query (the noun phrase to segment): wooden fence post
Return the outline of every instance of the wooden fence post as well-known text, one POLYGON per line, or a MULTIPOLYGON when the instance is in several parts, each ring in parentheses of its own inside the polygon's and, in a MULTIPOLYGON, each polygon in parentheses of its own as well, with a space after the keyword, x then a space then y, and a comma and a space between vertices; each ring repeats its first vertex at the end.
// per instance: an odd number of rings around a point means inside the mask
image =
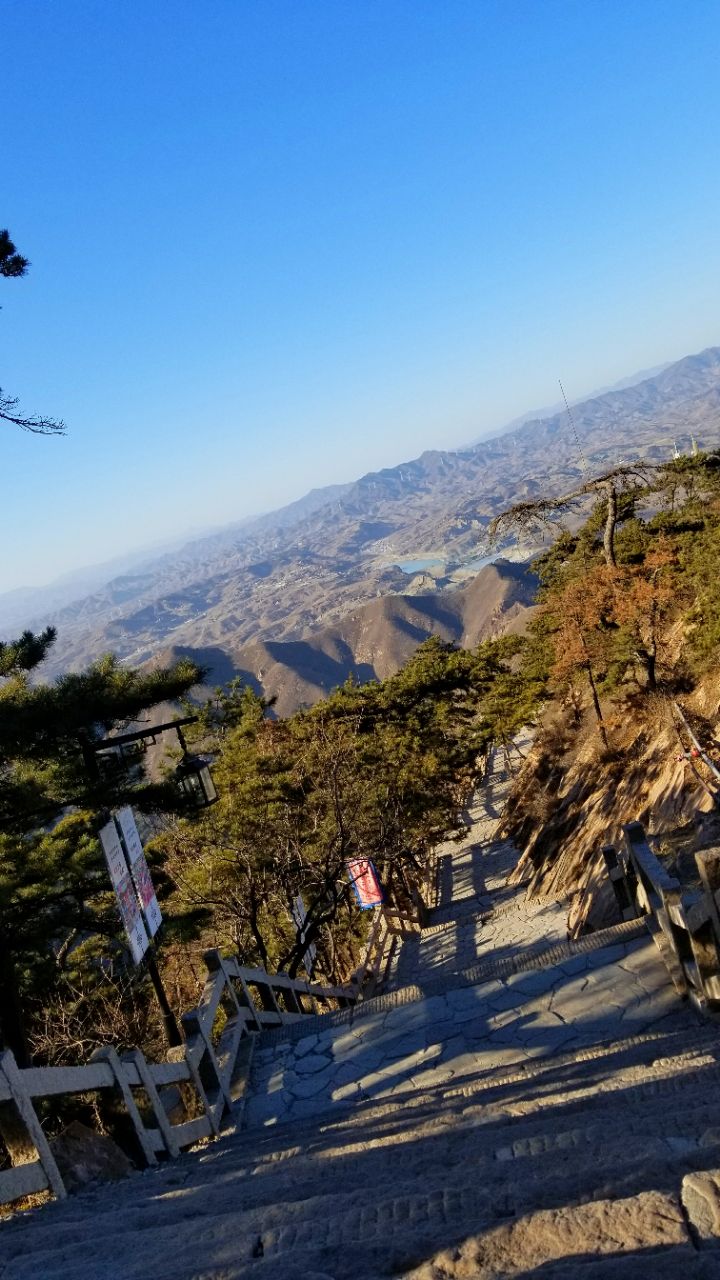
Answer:
POLYGON ((14 1054, 10 1050, 0 1053, 0 1074, 6 1083, 10 1098, 0 1103, 0 1131, 14 1166, 39 1162, 46 1179, 48 1187, 57 1198, 65 1198, 66 1194, 64 1184, 48 1142, 31 1101, 23 1086, 21 1073, 16 1064, 14 1054))
MULTIPOLYGON (((202 1055, 213 1077, 212 1083, 217 1089, 219 1095, 224 1101, 225 1105, 228 1109, 232 1109, 232 1098, 230 1092, 225 1083, 217 1058, 210 1033, 205 1027, 197 1012, 193 1011, 182 1015, 181 1021, 186 1038, 200 1044, 202 1048, 202 1055)), ((211 1102, 212 1108, 217 1104, 211 1102)))
POLYGON ((126 1062, 134 1066, 142 1085, 146 1093, 156 1119, 158 1129, 162 1137, 170 1157, 177 1157, 180 1152, 170 1121, 156 1086, 149 1071, 146 1059, 141 1051, 134 1049, 122 1055, 122 1063, 126 1062))
POLYGON ((636 918, 638 913, 627 871, 613 845, 606 845, 602 847, 601 852, 621 916, 622 921, 636 918))
MULTIPOLYGON (((187 1066, 194 1087, 206 1114, 213 1134, 217 1137, 221 1130, 220 1120, 216 1113, 216 1108, 208 1097, 199 1067, 199 1063, 196 1059, 195 1046, 192 1042, 193 1031, 190 1024, 184 1020, 192 1015, 183 1015, 181 1021, 186 1040, 184 1051, 184 1060, 187 1066)), ((204 1042, 201 1042, 201 1051, 204 1051, 204 1042)))
POLYGON ((123 1065, 115 1048, 111 1046, 105 1046, 96 1050, 91 1057, 90 1062, 104 1062, 110 1067, 115 1081, 116 1091, 121 1098, 134 1128, 137 1141, 146 1162, 149 1166, 157 1165, 157 1160, 153 1145, 146 1130, 133 1096, 124 1071, 123 1065))

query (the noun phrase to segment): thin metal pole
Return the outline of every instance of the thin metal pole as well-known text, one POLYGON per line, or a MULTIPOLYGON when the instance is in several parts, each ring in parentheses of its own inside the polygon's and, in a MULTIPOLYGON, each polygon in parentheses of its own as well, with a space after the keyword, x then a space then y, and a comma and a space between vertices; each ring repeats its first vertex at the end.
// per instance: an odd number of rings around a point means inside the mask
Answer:
POLYGON ((162 1019, 165 1037, 169 1048, 183 1045, 183 1039, 174 1013, 168 1000, 157 963, 155 944, 151 939, 145 956, 147 971, 153 986, 162 1019))

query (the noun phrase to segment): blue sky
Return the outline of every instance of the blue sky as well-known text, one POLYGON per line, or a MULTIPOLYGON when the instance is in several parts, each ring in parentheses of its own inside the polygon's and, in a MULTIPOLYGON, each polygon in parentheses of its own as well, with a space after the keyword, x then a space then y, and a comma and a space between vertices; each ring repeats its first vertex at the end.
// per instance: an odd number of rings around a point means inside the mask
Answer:
POLYGON ((27 279, 0 282, 0 384, 32 410, 66 418, 67 438, 41 439, 3 429, 1 589, 35 583, 191 528, 220 524, 281 505, 311 488, 409 459, 428 447, 455 447, 533 407, 557 401, 560 376, 570 397, 719 341, 719 4, 710 0, 360 0, 202 0, 62 0, 18 0, 3 7, 1 222, 33 264, 27 279))

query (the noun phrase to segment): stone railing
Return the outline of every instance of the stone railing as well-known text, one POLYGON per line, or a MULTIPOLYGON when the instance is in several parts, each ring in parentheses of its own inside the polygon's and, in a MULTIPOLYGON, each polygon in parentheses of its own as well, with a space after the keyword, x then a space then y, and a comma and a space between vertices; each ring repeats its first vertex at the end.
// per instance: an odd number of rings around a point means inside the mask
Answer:
POLYGON ((139 1162, 152 1167, 160 1157, 173 1157, 202 1138, 217 1137, 226 1115, 243 1093, 248 1076, 255 1033, 314 1014, 352 1005, 358 997, 357 988, 326 985, 245 967, 213 950, 204 954, 209 973, 197 1008, 182 1017, 185 1045, 168 1053, 168 1061, 150 1064, 138 1049, 120 1056, 113 1047, 100 1048, 86 1065, 19 1069, 11 1052, 0 1053, 0 1132, 10 1160, 10 1168, 0 1169, 0 1205, 37 1192, 48 1191, 61 1198, 66 1194, 63 1181, 36 1110, 35 1102, 64 1095, 112 1092, 130 1121, 139 1162))
POLYGON ((623 920, 643 916, 658 945, 679 993, 692 996, 705 1007, 720 1007, 720 849, 701 850, 694 855, 700 887, 684 887, 677 878, 669 874, 649 845, 642 824, 635 822, 623 827, 623 849, 606 846, 602 852, 623 920))

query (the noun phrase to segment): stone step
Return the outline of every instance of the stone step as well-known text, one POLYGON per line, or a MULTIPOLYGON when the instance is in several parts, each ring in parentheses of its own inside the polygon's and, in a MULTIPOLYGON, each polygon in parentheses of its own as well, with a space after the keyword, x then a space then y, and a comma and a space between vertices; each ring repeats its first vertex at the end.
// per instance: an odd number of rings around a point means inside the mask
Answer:
POLYGON ((530 1273, 539 1280, 720 1280, 720 1259, 689 1252, 687 1245, 662 1248, 661 1252, 654 1249, 633 1251, 616 1256, 609 1255, 598 1260, 592 1253, 574 1258, 569 1263, 545 1264, 537 1271, 530 1273))
MULTIPOLYGON (((697 1094, 684 1091, 682 1118, 665 1106, 652 1110, 639 1099, 619 1123, 612 1112, 598 1113, 594 1123, 582 1125, 582 1114, 569 1125, 566 1113, 551 1115, 537 1137, 528 1137, 523 1127, 511 1146, 498 1146, 495 1126, 467 1126, 449 1134, 442 1131, 423 1135, 401 1130, 397 1141, 381 1147, 377 1134, 368 1134, 370 1146, 347 1152, 318 1135, 316 1142, 296 1149, 279 1162, 271 1157, 257 1164, 246 1150, 244 1168, 207 1153, 211 1164, 205 1171, 189 1169, 182 1186, 166 1187, 163 1175, 147 1175, 145 1188, 134 1186, 135 1199, 127 1199, 125 1186, 95 1197, 83 1196, 65 1210, 62 1224, 40 1221, 29 1245, 33 1252, 43 1247, 43 1240, 64 1253, 77 1237, 78 1222, 92 1218, 94 1231, 106 1242, 127 1232, 134 1235, 192 1221, 204 1232, 217 1217, 231 1211, 237 1232, 273 1234, 276 1204, 282 1203, 285 1223, 273 1247, 290 1249, 305 1239, 314 1222, 334 1219, 360 1232, 367 1217, 367 1188, 372 1186, 375 1206, 378 1188, 393 1186, 393 1203, 408 1199, 421 1216, 427 1203, 458 1201, 464 1217, 480 1213, 488 1221, 502 1212, 515 1217, 538 1209, 561 1208, 571 1199, 624 1195, 640 1190, 645 1179, 654 1179, 652 1185, 667 1185, 669 1170, 677 1182, 686 1171, 715 1166, 720 1154, 720 1134, 716 1112, 706 1089, 697 1094), (578 1147, 591 1144, 595 1147, 591 1161, 573 1159, 578 1147), (468 1184, 484 1190, 468 1199, 465 1193, 468 1184), (136 1197, 144 1190, 144 1206, 136 1197)), ((5 1236, 5 1256, 15 1256, 5 1236)), ((18 1242, 21 1253, 27 1249, 27 1241, 18 1242)))
MULTIPOLYGON (((518 1222, 496 1225, 481 1235, 470 1236, 458 1246, 433 1255, 422 1264, 405 1272, 403 1280, 425 1280, 442 1275, 443 1280, 472 1276, 473 1280, 490 1280, 522 1276, 524 1280, 572 1280, 631 1280, 666 1280, 690 1277, 694 1280, 715 1280, 719 1271, 707 1267, 691 1245, 678 1200, 675 1194, 650 1191, 629 1198, 598 1201, 584 1206, 569 1206, 559 1212, 540 1212, 518 1222)), ((345 1280, 341 1272, 335 1280, 345 1280)))
POLYGON ((359 1102, 398 1100, 413 1092, 424 1093, 438 1086, 461 1085, 509 1067, 517 1072, 525 1062, 610 1043, 622 1035, 642 1034, 654 1024, 674 1021, 673 1029, 694 1026, 693 1018, 672 989, 651 940, 619 944, 537 971, 517 974, 472 988, 458 988, 418 1002, 378 1010, 374 1018, 301 1041, 258 1045, 245 1115, 250 1127, 301 1120, 359 1102))
POLYGON ((313 1200, 306 1201, 306 1221, 289 1221, 288 1205, 278 1205, 261 1217, 229 1212, 192 1219, 181 1249, 171 1227, 158 1226, 139 1237, 137 1231, 120 1233, 117 1240, 89 1238, 52 1252, 42 1251, 7 1259, 2 1280, 75 1280, 76 1275, 122 1276, 122 1280, 188 1280, 194 1276, 227 1280, 256 1273, 263 1276, 333 1276, 333 1280, 402 1274, 409 1280, 433 1276, 472 1276, 479 1280, 531 1275, 538 1266, 544 1275, 549 1262, 594 1262, 604 1254, 608 1262, 631 1250, 649 1263, 655 1252, 674 1250, 677 1259, 697 1259, 676 1194, 652 1190, 625 1197, 605 1197, 583 1204, 571 1203, 518 1215, 505 1199, 492 1206, 483 1190, 468 1185, 461 1189, 379 1197, 366 1187, 362 1206, 327 1216, 313 1200), (260 1242, 264 1259, 252 1264, 260 1242), (285 1267, 282 1272, 273 1269, 274 1258, 285 1267))
POLYGON ((641 919, 625 922, 571 941, 528 949, 515 955, 496 960, 489 959, 441 979, 430 979, 421 986, 412 983, 359 1002, 354 1007, 326 1014, 308 1015, 300 1022, 262 1032, 258 1038, 258 1050, 281 1043, 292 1042, 313 1034, 321 1034, 339 1027, 354 1025, 362 1019, 401 1005, 419 1002, 434 995, 541 968, 554 967, 591 954, 647 937, 647 928, 641 919))
MULTIPOLYGON (((684 1029, 668 1035, 637 1037, 575 1054, 568 1053, 524 1065, 521 1070, 505 1070, 477 1076, 458 1087, 439 1086, 425 1091, 410 1092, 401 1099, 403 1125, 408 1127, 432 1114, 443 1124, 447 1115, 462 1115, 470 1110, 509 1121, 515 1116, 530 1118, 557 1104, 558 1097, 583 1107, 595 1100, 600 1107, 610 1106, 609 1095, 631 1085, 644 1088, 646 1097, 662 1092, 679 1093, 687 1090, 695 1072, 701 1067, 709 1087, 713 1087, 720 1048, 714 1030, 700 1031, 692 1038, 684 1029)), ((398 1100, 383 1100, 352 1106, 325 1117, 311 1117, 293 1122, 292 1129, 300 1136, 320 1130, 349 1134, 387 1116, 398 1116, 398 1100)), ((247 1131, 260 1142, 267 1129, 247 1131)), ((288 1126, 280 1125, 272 1129, 285 1131, 288 1126)))
MULTIPOLYGON (((253 1168, 253 1192, 261 1198, 280 1196, 288 1203, 307 1179, 316 1194, 335 1195, 339 1170, 333 1165, 341 1161, 344 1178, 356 1177, 364 1185, 382 1185, 391 1169, 397 1189, 417 1183, 422 1187, 435 1178, 440 1167, 445 1190, 464 1186, 469 1175, 486 1185, 511 1192, 514 1204, 534 1207, 565 1203, 568 1193, 594 1195, 599 1184, 615 1193, 636 1189, 654 1168, 664 1174, 670 1166, 679 1174, 716 1163, 720 1146, 716 1112, 703 1093, 701 1102, 689 1096, 681 1120, 663 1106, 650 1111, 637 1104, 626 1108, 622 1116, 605 1113, 549 1116, 544 1128, 528 1130, 523 1125, 510 1133, 494 1126, 470 1125, 450 1133, 439 1129, 373 1137, 374 1149, 318 1146, 316 1150, 279 1153, 285 1160, 269 1159, 253 1168), (405 1174, 403 1147, 424 1145, 424 1158, 417 1157, 413 1175, 405 1174), (593 1148, 593 1160, 578 1173, 575 1152, 588 1147, 593 1148), (317 1162, 330 1149, 334 1164, 324 1170, 317 1162), (615 1137, 607 1139, 608 1126, 615 1127, 615 1137)), ((223 1177, 233 1177, 233 1162, 222 1164, 223 1177)))

